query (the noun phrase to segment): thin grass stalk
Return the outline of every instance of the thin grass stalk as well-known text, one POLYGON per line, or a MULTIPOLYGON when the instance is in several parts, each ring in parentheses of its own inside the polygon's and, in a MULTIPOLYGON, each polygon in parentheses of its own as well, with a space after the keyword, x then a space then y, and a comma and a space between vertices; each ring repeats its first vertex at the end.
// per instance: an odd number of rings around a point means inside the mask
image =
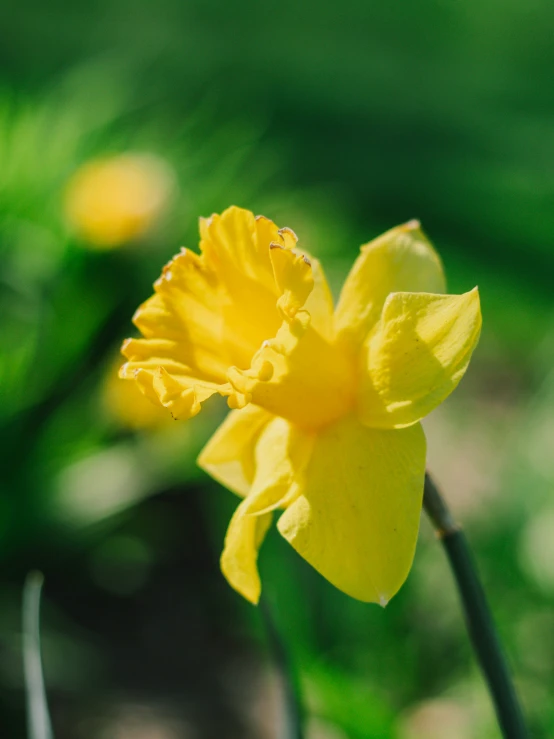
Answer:
POLYGON ((23 594, 23 645, 24 677, 26 694, 28 739, 53 739, 53 735, 47 701, 42 666, 40 642, 40 603, 43 580, 42 574, 38 572, 31 572, 26 578, 23 594))

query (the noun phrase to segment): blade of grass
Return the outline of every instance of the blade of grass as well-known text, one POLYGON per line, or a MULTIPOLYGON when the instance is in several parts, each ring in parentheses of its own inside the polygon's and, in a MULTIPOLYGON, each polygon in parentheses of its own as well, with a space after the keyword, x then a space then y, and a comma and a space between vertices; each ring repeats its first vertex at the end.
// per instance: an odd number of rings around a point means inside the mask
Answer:
POLYGON ((26 691, 28 739, 53 739, 53 735, 45 690, 40 649, 40 604, 41 592, 44 578, 40 572, 31 572, 26 578, 23 594, 23 645, 24 675, 26 691))

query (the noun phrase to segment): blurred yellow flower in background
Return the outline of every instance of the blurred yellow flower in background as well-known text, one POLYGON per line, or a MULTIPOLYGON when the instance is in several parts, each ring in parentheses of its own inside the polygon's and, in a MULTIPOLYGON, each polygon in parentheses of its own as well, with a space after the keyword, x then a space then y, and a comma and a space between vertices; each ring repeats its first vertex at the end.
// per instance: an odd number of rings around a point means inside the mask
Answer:
POLYGON ((175 418, 188 418, 200 412, 201 404, 215 392, 227 397, 231 412, 200 455, 199 465, 243 499, 230 522, 221 563, 229 583, 251 602, 258 602, 261 588, 256 555, 276 509, 284 509, 277 528, 290 544, 329 581, 353 598, 385 605, 406 579, 414 556, 422 502, 426 447, 420 420, 447 397, 463 376, 480 333, 481 315, 477 289, 462 295, 446 295, 441 262, 416 221, 394 229, 364 246, 345 283, 335 309, 320 263, 297 249, 295 233, 244 210, 234 207, 200 222, 200 255, 184 249, 164 269, 152 297, 139 308, 133 319, 144 338, 126 340, 122 350, 127 360, 119 376, 135 381, 146 395, 168 409, 175 418))
POLYGON ((113 248, 145 235, 155 223, 167 204, 174 186, 173 173, 166 162, 151 154, 128 153, 110 157, 102 158, 88 162, 75 173, 68 184, 65 195, 65 211, 68 222, 80 238, 98 248, 113 248))

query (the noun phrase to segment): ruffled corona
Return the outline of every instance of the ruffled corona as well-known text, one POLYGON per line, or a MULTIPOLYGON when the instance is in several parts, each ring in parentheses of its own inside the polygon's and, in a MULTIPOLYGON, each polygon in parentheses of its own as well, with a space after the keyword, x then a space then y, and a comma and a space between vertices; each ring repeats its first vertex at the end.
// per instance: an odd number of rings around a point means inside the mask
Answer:
POLYGON ((352 406, 354 365, 339 352, 318 324, 332 321, 332 303, 323 275, 314 280, 313 260, 295 249, 296 235, 289 229, 278 229, 271 221, 232 207, 220 215, 201 222, 200 256, 184 248, 164 269, 161 277, 155 284, 155 295, 144 303, 135 314, 134 322, 145 338, 127 340, 122 347, 128 362, 121 368, 121 377, 135 379, 144 393, 167 408, 179 420, 198 414, 203 402, 215 393, 228 397, 229 407, 237 409, 252 403, 307 428, 319 427, 340 417, 352 406), (315 306, 314 317, 307 309, 315 306))
POLYGON ((200 455, 199 465, 243 499, 229 525, 221 566, 230 584, 255 604, 261 588, 256 562, 258 550, 275 510, 285 510, 278 523, 279 531, 301 555, 336 586, 357 599, 385 604, 398 591, 410 568, 417 538, 425 467, 425 440, 419 422, 455 388, 465 371, 480 333, 481 317, 477 290, 458 296, 446 296, 441 262, 415 221, 392 230, 365 246, 345 283, 335 311, 321 265, 298 248, 295 233, 235 206, 200 223, 200 255, 184 249, 164 269, 153 294, 138 310, 133 319, 143 338, 126 340, 122 350, 127 359, 119 376, 135 381, 144 394, 182 420, 194 416, 213 393, 227 397, 231 412, 200 455))

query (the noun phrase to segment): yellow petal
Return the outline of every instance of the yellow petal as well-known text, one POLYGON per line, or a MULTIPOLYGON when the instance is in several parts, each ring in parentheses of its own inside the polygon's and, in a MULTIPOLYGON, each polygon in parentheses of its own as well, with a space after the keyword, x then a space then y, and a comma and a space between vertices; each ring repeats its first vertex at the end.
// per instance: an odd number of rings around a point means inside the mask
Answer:
POLYGON ((261 584, 257 566, 258 551, 273 517, 271 513, 255 516, 244 513, 245 501, 243 501, 236 510, 232 518, 226 534, 224 549, 221 559, 221 569, 229 584, 249 601, 254 604, 258 603, 261 591, 261 584))
POLYGON ((311 264, 312 271, 312 275, 314 286, 306 301, 304 308, 310 314, 310 326, 328 341, 334 340, 334 306, 332 294, 322 267, 319 261, 310 255, 307 255, 311 264))
POLYGON ((120 370, 120 377, 124 379, 134 379, 140 391, 153 402, 166 408, 171 414, 175 420, 186 420, 200 413, 202 403, 216 393, 223 395, 230 395, 232 391, 231 385, 221 385, 200 381, 193 377, 184 375, 169 374, 162 366, 153 371, 142 369, 135 369, 132 378, 128 376, 127 365, 123 365, 120 370))
POLYGON ((202 374, 195 368, 189 367, 180 360, 184 359, 182 347, 179 342, 163 339, 128 339, 123 343, 122 352, 128 360, 120 369, 119 375, 122 379, 135 381, 140 391, 153 402, 168 409, 175 419, 187 419, 195 415, 200 411, 201 403, 216 393, 228 396, 233 390, 228 383, 218 383, 197 378, 202 374))
MULTIPOLYGON (((249 211, 233 206, 220 215, 214 214, 208 219, 201 219, 200 225, 201 237, 200 248, 207 262, 214 271, 229 298, 226 304, 226 328, 234 328, 233 343, 247 339, 250 356, 265 340, 274 336, 279 326, 276 303, 290 309, 289 318, 307 301, 306 307, 313 316, 313 326, 325 336, 329 335, 332 325, 333 304, 331 294, 319 262, 294 249, 298 239, 290 228, 279 228, 270 220, 262 216, 255 216, 249 211)), ((233 362, 246 370, 249 362, 242 361, 233 362)))
POLYGON ((257 603, 260 595, 260 580, 256 564, 259 546, 271 521, 271 510, 288 505, 296 496, 303 482, 303 474, 310 457, 313 439, 281 418, 276 418, 254 406, 250 406, 231 413, 202 452, 198 461, 203 469, 239 495, 248 495, 235 512, 228 529, 220 567, 230 584, 252 603, 257 603))
POLYGON ((401 428, 420 420, 443 401, 457 386, 466 370, 479 338, 481 326, 481 314, 478 290, 476 289, 462 295, 433 295, 421 293, 396 293, 388 298, 379 324, 367 347, 366 366, 361 382, 360 405, 360 419, 369 426, 384 428, 401 428))
POLYGON ((126 339, 122 346, 121 351, 128 361, 120 373, 123 379, 129 379, 135 370, 147 370, 153 372, 162 364, 169 371, 175 374, 190 374, 191 368, 187 365, 182 346, 179 342, 166 339, 126 339))
POLYGON ((287 505, 296 495, 303 482, 304 471, 309 461, 315 436, 304 433, 300 429, 283 418, 273 418, 262 431, 256 443, 255 452, 255 474, 245 506, 245 512, 258 515, 287 505))
POLYGON ((201 251, 227 288, 230 294, 234 294, 244 287, 251 288, 253 282, 274 295, 276 291, 268 247, 271 242, 282 243, 282 238, 276 225, 268 219, 262 216, 255 217, 252 212, 232 205, 221 214, 213 214, 209 219, 200 219, 201 251))
POLYGON ((445 292, 445 279, 440 259, 430 243, 422 232, 416 220, 389 231, 360 248, 361 253, 352 268, 343 286, 335 315, 336 332, 353 347, 359 346, 378 320, 386 298, 390 293, 403 291, 439 293, 445 292))
POLYGON ((365 428, 352 415, 322 431, 316 440, 302 493, 287 509, 278 522, 278 530, 308 562, 339 589, 359 600, 385 605, 405 581, 413 560, 419 525, 425 468, 425 439, 420 424, 401 430, 381 430, 365 428))
POLYGON ((202 403, 216 393, 227 396, 231 390, 228 386, 199 381, 195 378, 169 374, 163 367, 159 367, 153 376, 153 389, 162 405, 167 408, 175 419, 186 420, 200 413, 202 403))
POLYGON ((286 319, 293 320, 298 311, 305 303, 313 288, 314 284, 310 260, 302 254, 273 242, 270 246, 270 256, 277 286, 281 295, 276 304, 286 319))
MULTIPOLYGON (((319 333, 329 341, 334 337, 334 306, 332 294, 322 267, 318 260, 303 250, 301 254, 295 247, 298 240, 296 235, 290 228, 283 228, 278 231, 281 241, 281 250, 292 252, 297 258, 293 264, 285 255, 274 251, 270 251, 276 282, 282 295, 278 302, 281 311, 285 307, 284 315, 292 319, 298 309, 304 307, 310 316, 311 326, 319 333), (293 307, 292 311, 285 310, 290 301, 293 307)), ((279 244, 272 242, 273 249, 279 248, 279 244)))
POLYGON ((133 318, 135 324, 146 338, 142 342, 143 351, 136 361, 143 360, 148 356, 173 357, 189 368, 199 379, 211 381, 225 381, 225 371, 229 361, 223 342, 224 326, 222 315, 222 305, 224 298, 216 276, 203 262, 200 257, 189 250, 184 249, 164 267, 162 276, 155 283, 155 295, 140 306, 133 318), (149 343, 155 340, 173 342, 173 350, 168 354, 157 354, 159 344, 149 343))
POLYGON ((269 219, 254 216, 252 212, 232 206, 220 215, 214 214, 208 219, 201 219, 200 225, 201 237, 200 247, 205 264, 213 270, 224 297, 221 314, 224 329, 220 337, 220 344, 228 348, 228 365, 235 365, 247 370, 253 355, 265 339, 274 336, 280 324, 281 317, 276 307, 279 292, 276 285, 270 258, 270 243, 284 243, 282 234, 269 219))
POLYGON ((254 405, 249 405, 243 409, 231 411, 200 453, 198 460, 199 466, 224 486, 241 496, 246 496, 250 490, 256 470, 255 450, 257 441, 264 428, 273 418, 269 413, 254 405))

